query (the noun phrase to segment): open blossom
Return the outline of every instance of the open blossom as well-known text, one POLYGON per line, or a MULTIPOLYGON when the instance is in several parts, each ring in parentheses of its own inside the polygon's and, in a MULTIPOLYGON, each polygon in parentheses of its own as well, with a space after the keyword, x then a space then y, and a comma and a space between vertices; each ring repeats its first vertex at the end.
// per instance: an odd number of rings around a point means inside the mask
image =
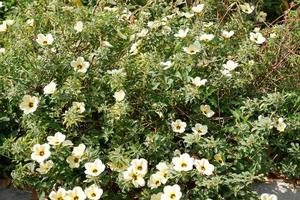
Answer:
POLYGON ((277 200, 278 199, 276 195, 272 194, 265 193, 261 194, 260 199, 261 200, 277 200))
POLYGON ((82 57, 79 57, 75 60, 71 61, 71 65, 74 69, 76 72, 85 73, 86 73, 88 68, 89 68, 90 64, 89 62, 85 61, 86 60, 82 57))
POLYGON ((279 118, 278 121, 277 126, 276 124, 276 129, 280 132, 284 132, 285 129, 287 125, 286 124, 285 122, 284 124, 284 119, 283 118, 279 118))
POLYGON ((213 40, 215 36, 212 34, 202 34, 199 38, 200 41, 209 41, 213 40))
POLYGON ((93 162, 89 162, 84 165, 86 170, 85 169, 85 174, 89 176, 95 177, 100 175, 105 169, 105 166, 100 159, 97 159, 93 162))
POLYGON ((262 11, 260 12, 259 13, 257 17, 257 20, 260 22, 264 22, 266 20, 267 14, 268 13, 266 13, 262 11))
POLYGON ((185 130, 187 124, 179 119, 175 120, 177 121, 172 122, 171 127, 172 125, 172 130, 177 133, 183 133, 185 130))
POLYGON ((59 145, 65 140, 66 136, 60 132, 56 132, 54 136, 49 136, 48 135, 47 140, 50 145, 54 145, 55 146, 59 145))
POLYGON ((202 105, 201 104, 200 109, 205 116, 209 118, 213 116, 215 113, 216 112, 212 111, 209 105, 202 105))
POLYGON ((74 31, 75 29, 77 33, 82 32, 83 28, 83 22, 81 21, 77 21, 74 26, 74 31))
POLYGON ((64 188, 59 188, 58 191, 54 192, 56 191, 51 191, 51 193, 49 195, 50 200, 65 200, 66 192, 64 188))
POLYGON ((224 30, 222 31, 222 35, 224 38, 228 38, 227 39, 232 37, 234 35, 234 31, 230 30, 232 31, 228 31, 224 30))
POLYGON ((57 84, 54 82, 52 81, 44 87, 44 90, 43 88, 44 94, 48 95, 46 94, 51 94, 55 93, 57 84))
POLYGON ((85 106, 84 102, 73 102, 72 105, 72 109, 73 109, 77 112, 81 114, 82 113, 85 111, 85 106))
POLYGON ((49 171, 54 165, 53 161, 51 160, 47 160, 49 161, 39 163, 39 168, 36 169, 36 171, 37 171, 41 174, 47 174, 49 171))
POLYGON ((143 177, 145 176, 141 174, 138 174, 131 165, 123 174, 124 179, 127 181, 131 181, 132 184, 136 187, 141 187, 145 186, 145 181, 143 177))
POLYGON ((87 147, 83 144, 79 144, 79 145, 73 148, 72 155, 80 157, 83 156, 84 152, 86 148, 87 147))
POLYGON ((192 129, 194 133, 194 134, 199 135, 205 135, 208 131, 208 127, 205 125, 203 125, 198 123, 194 125, 196 126, 192 128, 192 129))
POLYGON ((84 192, 81 187, 77 186, 72 189, 74 190, 68 190, 66 193, 65 199, 68 200, 85 200, 86 198, 86 196, 84 192))
POLYGON ((172 162, 174 166, 174 170, 177 171, 187 171, 192 170, 193 166, 193 162, 194 160, 189 154, 185 153, 183 154, 178 157, 174 157, 172 160, 172 162))
POLYGON ((167 165, 166 162, 160 162, 160 163, 156 165, 156 169, 158 170, 157 174, 158 172, 161 176, 160 178, 162 179, 160 180, 162 184, 164 184, 168 181, 170 173, 170 169, 167 165))
POLYGON ((81 157, 79 156, 73 155, 73 154, 69 156, 68 156, 66 160, 66 161, 69 165, 70 168, 79 168, 81 160, 81 157))
POLYGON ((236 62, 232 60, 228 60, 226 63, 226 64, 221 65, 224 66, 222 67, 229 71, 233 71, 238 65, 238 63, 236 63, 236 62))
POLYGON ((163 193, 162 192, 155 194, 151 195, 150 200, 161 200, 161 197, 163 193))
POLYGON ((199 48, 198 48, 194 45, 190 45, 187 47, 183 47, 184 52, 186 52, 188 54, 193 55, 199 52, 200 51, 199 48))
POLYGON ((0 1, 0 8, 4 7, 4 5, 2 1, 0 1))
POLYGON ((161 200, 179 200, 182 196, 181 190, 179 185, 176 184, 172 186, 165 186, 163 190, 163 193, 161 197, 161 200))
POLYGON ((214 170, 214 166, 212 164, 211 165, 207 159, 202 159, 200 160, 196 160, 195 159, 194 164, 196 168, 201 174, 208 175, 212 175, 214 170))
POLYGON ((134 171, 138 174, 145 175, 147 172, 148 168, 148 164, 147 160, 146 160, 142 158, 140 159, 135 159, 131 161, 131 165, 134 171))
POLYGON ((41 144, 43 145, 37 144, 35 144, 32 149, 31 159, 40 163, 49 158, 51 154, 50 149, 50 145, 46 143, 47 144, 41 144))
POLYGON ((125 94, 124 90, 119 90, 121 91, 116 91, 113 96, 114 96, 115 100, 118 102, 123 101, 125 97, 125 94))
POLYGON ((201 79, 200 77, 196 77, 192 79, 192 84, 197 87, 204 86, 206 84, 207 80, 208 79, 201 79))
POLYGON ((175 37, 181 38, 185 38, 186 37, 189 30, 189 28, 185 29, 181 29, 177 32, 179 33, 174 34, 175 37))
POLYGON ((196 6, 192 7, 192 11, 196 13, 198 13, 202 12, 204 8, 204 4, 199 4, 196 6))
POLYGON ((19 106, 22 111, 24 111, 24 114, 27 114, 35 112, 38 106, 39 102, 38 98, 34 96, 26 95, 22 98, 22 101, 19 106))
POLYGON ((47 35, 42 34, 38 34, 37 37, 36 41, 38 41, 36 42, 42 46, 51 45, 53 43, 54 39, 52 35, 53 34, 45 34, 47 35))
POLYGON ((143 28, 140 32, 136 34, 138 38, 139 37, 144 37, 148 34, 149 30, 145 28, 143 28))
POLYGON ((241 5, 240 6, 241 10, 245 13, 250 14, 254 11, 255 7, 255 6, 249 4, 249 3, 245 3, 241 5))
POLYGON ((257 32, 255 33, 251 32, 250 35, 250 39, 251 41, 256 43, 259 44, 263 44, 266 40, 264 36, 263 38, 263 36, 261 33, 257 32))
POLYGON ((160 173, 156 173, 151 175, 149 180, 148 181, 148 185, 147 183, 148 187, 150 187, 152 189, 158 188, 162 183, 161 179, 162 180, 165 178, 163 177, 162 177, 160 173))
POLYGON ((91 200, 99 200, 103 193, 103 190, 96 185, 94 184, 85 189, 85 193, 87 198, 91 200))

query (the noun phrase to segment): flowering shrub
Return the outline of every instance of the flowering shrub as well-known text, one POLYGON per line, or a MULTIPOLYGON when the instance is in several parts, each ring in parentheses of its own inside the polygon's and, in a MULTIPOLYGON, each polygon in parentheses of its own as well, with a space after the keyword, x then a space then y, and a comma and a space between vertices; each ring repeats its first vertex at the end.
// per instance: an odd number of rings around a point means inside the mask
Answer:
MULTIPOLYGON (((295 76, 299 69, 299 57, 296 52, 299 45, 296 19, 296 12, 292 9, 285 13, 283 24, 269 24, 258 0, 256 4, 239 1, 194 3, 191 7, 163 1, 151 2, 142 7, 118 4, 100 3, 93 7, 74 7, 57 0, 37 1, 24 8, 17 18, 5 20, 0 26, 1 48, 0 97, 1 113, 0 122, 5 130, 16 134, 4 139, 0 152, 15 163, 12 177, 15 185, 26 185, 35 188, 41 196, 52 200, 111 199, 156 199, 167 200, 190 199, 259 199, 257 193, 251 190, 251 185, 271 173, 278 176, 283 175, 290 178, 299 178, 300 152, 298 131, 300 126, 299 101, 295 87, 299 77, 295 76)), ((275 199, 274 195, 265 194, 261 199, 275 199)))

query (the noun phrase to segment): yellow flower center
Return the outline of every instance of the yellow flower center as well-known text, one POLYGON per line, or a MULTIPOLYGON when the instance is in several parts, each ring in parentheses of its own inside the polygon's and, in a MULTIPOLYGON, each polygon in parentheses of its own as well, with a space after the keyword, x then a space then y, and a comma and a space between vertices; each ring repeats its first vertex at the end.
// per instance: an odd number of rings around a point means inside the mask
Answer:
POLYGON ((97 173, 99 171, 97 169, 93 169, 92 171, 93 173, 97 173))
POLYGON ((34 106, 33 102, 29 102, 28 107, 32 108, 34 106))
POLYGON ((174 193, 170 195, 171 200, 172 199, 175 199, 176 197, 176 195, 174 193))
POLYGON ((78 69, 82 69, 83 67, 83 65, 82 64, 78 64, 77 67, 78 69))
POLYGON ((79 160, 76 156, 73 161, 76 163, 80 162, 79 161, 79 160))
POLYGON ((94 191, 91 195, 92 197, 96 197, 96 193, 95 195, 94 191))
POLYGON ((184 168, 188 166, 187 165, 186 163, 182 163, 181 166, 182 167, 184 168))
POLYGON ((49 41, 45 40, 44 39, 43 44, 48 44, 48 42, 49 41))
POLYGON ((79 200, 79 198, 80 197, 76 196, 72 199, 75 200, 79 200))
POLYGON ((39 154, 40 156, 44 156, 45 152, 44 154, 44 151, 40 151, 39 154))
POLYGON ((135 175, 132 175, 133 180, 137 180, 137 175, 133 174, 135 175))
POLYGON ((140 171, 143 169, 142 166, 138 166, 137 169, 140 171))

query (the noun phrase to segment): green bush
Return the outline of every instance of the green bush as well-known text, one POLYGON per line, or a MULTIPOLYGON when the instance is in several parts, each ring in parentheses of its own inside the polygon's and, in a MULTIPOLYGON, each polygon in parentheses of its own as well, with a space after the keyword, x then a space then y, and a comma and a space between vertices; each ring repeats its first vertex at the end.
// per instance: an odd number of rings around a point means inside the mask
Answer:
POLYGON ((300 161, 299 132, 300 123, 299 74, 299 35, 296 10, 287 10, 284 19, 284 23, 267 24, 262 8, 264 2, 258 1, 253 5, 240 1, 220 1, 206 0, 203 9, 164 1, 150 1, 144 6, 101 1, 94 6, 78 6, 57 0, 33 2, 25 7, 19 7, 19 15, 5 20, 0 28, 6 29, 0 32, 2 52, 0 56, 1 69, 0 76, 0 129, 4 134, 0 153, 13 162, 12 176, 14 185, 34 187, 42 196, 58 199, 55 195, 66 190, 66 199, 84 199, 85 195, 81 188, 86 188, 85 192, 88 197, 108 199, 155 199, 154 194, 170 195, 161 199, 258 199, 257 193, 251 190, 253 182, 261 181, 270 174, 295 179, 299 178, 300 161))

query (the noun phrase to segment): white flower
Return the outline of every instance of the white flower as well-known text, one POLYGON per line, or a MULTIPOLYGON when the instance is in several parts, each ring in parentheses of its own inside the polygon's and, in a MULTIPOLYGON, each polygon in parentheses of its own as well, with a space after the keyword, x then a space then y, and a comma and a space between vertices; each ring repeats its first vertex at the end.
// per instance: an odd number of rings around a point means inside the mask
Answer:
POLYGON ((74 26, 74 31, 75 29, 77 33, 82 32, 83 28, 83 22, 81 21, 77 21, 74 26))
POLYGON ((208 79, 201 79, 200 77, 196 77, 192 79, 192 84, 197 87, 204 86, 206 84, 207 80, 208 79))
POLYGON ((7 27, 6 23, 2 23, 1 25, 0 23, 0 32, 4 32, 7 31, 7 27))
POLYGON ((6 50, 4 49, 6 48, 0 48, 0 54, 4 54, 6 50))
POLYGON ((0 1, 0 8, 4 7, 4 5, 2 1, 0 1))
POLYGON ((250 14, 254 11, 255 7, 255 6, 249 4, 249 3, 245 3, 242 5, 240 5, 240 7, 244 13, 250 14))
POLYGON ((174 157, 172 160, 172 162, 174 166, 174 170, 177 171, 187 171, 192 170, 193 166, 193 162, 194 160, 189 154, 185 153, 183 154, 178 157, 174 157))
POLYGON ((38 106, 39 102, 38 98, 34 96, 26 95, 22 98, 22 101, 19 106, 22 111, 23 109, 25 115, 26 114, 27 114, 35 112, 38 106))
POLYGON ((156 165, 156 170, 157 168, 158 172, 161 176, 161 180, 160 180, 162 184, 165 184, 169 178, 170 170, 171 169, 167 166, 166 162, 160 162, 160 163, 156 165))
POLYGON ((148 168, 148 164, 147 160, 146 160, 142 158, 140 159, 135 159, 131 161, 131 165, 135 173, 139 174, 140 175, 145 175, 147 172, 148 168))
POLYGON ((148 181, 148 185, 147 183, 148 187, 150 187, 152 189, 158 188, 162 183, 162 181, 161 180, 165 178, 163 177, 162 177, 160 173, 156 173, 151 175, 149 180, 148 181))
POLYGON ((53 191, 51 191, 51 193, 49 195, 50 200, 65 200, 66 192, 64 188, 59 188, 57 192, 53 191))
POLYGON ((204 4, 199 4, 196 6, 192 7, 192 11, 196 13, 198 13, 202 12, 204 8, 204 4))
POLYGON ((39 168, 36 169, 36 171, 37 171, 41 174, 47 174, 49 171, 54 165, 53 161, 51 160, 47 160, 49 161, 39 163, 39 168))
POLYGON ((271 119, 270 117, 264 117, 263 115, 259 115, 258 117, 258 121, 257 125, 264 128, 272 129, 274 124, 271 119))
POLYGON ((103 193, 103 190, 96 185, 94 184, 85 189, 85 193, 87 197, 88 198, 92 200, 99 200, 103 193))
POLYGON ((123 71, 122 67, 121 69, 116 69, 108 70, 107 73, 111 75, 114 75, 119 74, 123 72, 123 71))
POLYGON ((260 32, 260 27, 255 27, 254 30, 255 33, 260 32))
POLYGON ((122 90, 115 92, 113 96, 114 96, 115 100, 118 102, 123 101, 125 97, 125 92, 122 90))
POLYGON ((181 29, 177 32, 179 33, 174 34, 175 37, 184 38, 185 38, 189 30, 189 28, 185 29, 186 30, 183 29, 181 29))
POLYGON ((81 157, 79 156, 73 155, 72 153, 72 155, 67 157, 66 161, 69 165, 70 168, 79 168, 81 160, 81 157))
POLYGON ((233 36, 234 35, 234 31, 228 31, 224 30, 223 29, 222 34, 223 37, 228 39, 229 38, 233 36))
POLYGON ((250 39, 251 41, 256 43, 259 44, 263 44, 266 40, 261 33, 257 32, 256 33, 250 32, 250 39))
POLYGON ((136 55, 138 52, 138 47, 140 43, 140 41, 136 41, 138 42, 133 43, 129 51, 131 54, 132 55, 136 55))
POLYGON ((164 62, 160 62, 161 67, 162 66, 166 66, 162 69, 164 70, 167 70, 168 69, 172 66, 172 62, 171 61, 168 61, 164 62))
POLYGON ((213 40, 215 36, 212 34, 202 34, 199 38, 200 41, 209 41, 213 40))
POLYGON ((147 24, 147 25, 150 29, 159 28, 157 27, 161 26, 161 22, 157 21, 149 21, 147 24))
POLYGON ((208 131, 208 127, 205 125, 199 124, 201 123, 197 123, 196 122, 195 127, 192 128, 192 132, 193 130, 194 134, 199 135, 205 135, 208 131))
POLYGON ((54 39, 52 35, 53 34, 45 34, 47 35, 42 34, 38 34, 37 37, 36 41, 42 46, 51 45, 53 43, 54 39))
POLYGON ((262 195, 261 193, 260 199, 263 200, 277 200, 278 199, 276 195, 272 194, 263 193, 262 195))
POLYGON ((199 48, 198 48, 194 45, 190 45, 187 47, 183 47, 184 52, 189 53, 187 54, 193 55, 199 52, 199 48))
POLYGON ((184 12, 183 11, 180 15, 185 17, 188 18, 192 18, 194 15, 194 13, 184 12))
POLYGON ((275 33, 270 33, 269 37, 270 35, 270 38, 274 38, 278 35, 275 33))
POLYGON ((229 60, 226 62, 227 63, 222 65, 225 69, 229 71, 233 71, 238 65, 238 63, 236 63, 236 62, 232 60, 229 60))
POLYGON ((27 25, 32 27, 33 25, 34 27, 34 19, 28 19, 26 22, 27 25))
POLYGON ((48 135, 47 140, 50 145, 54 145, 55 146, 59 145, 65 140, 66 136, 60 132, 56 132, 54 136, 49 136, 48 135))
POLYGON ((284 123, 284 119, 283 118, 279 118, 278 121, 278 125, 277 123, 276 129, 281 132, 285 132, 284 131, 287 125, 284 123))
POLYGON ((84 192, 81 187, 77 186, 72 189, 74 190, 69 190, 66 192, 66 196, 65 199, 68 200, 85 200, 86 198, 86 196, 84 192))
POLYGON ((266 20, 267 14, 268 13, 266 13, 262 11, 260 12, 259 13, 257 17, 257 20, 260 22, 264 22, 266 20))
POLYGON ((35 144, 32 149, 31 159, 40 163, 49 158, 51 154, 50 149, 50 145, 46 143, 47 144, 41 144, 43 145, 37 144, 35 144))
POLYGON ((159 192, 159 193, 151 195, 150 200, 161 200, 161 197, 163 193, 161 192, 159 192))
POLYGON ((201 104, 200 109, 205 116, 209 118, 213 116, 215 113, 216 112, 212 111, 209 105, 202 105, 201 104))
POLYGON ((179 185, 176 184, 172 186, 165 186, 163 190, 163 193, 161 197, 161 200, 179 200, 182 196, 181 190, 179 185))
POLYGON ((214 170, 214 166, 212 164, 211 165, 207 159, 202 159, 200 160, 196 160, 195 159, 194 164, 196 168, 201 174, 208 175, 212 175, 214 170))
POLYGON ((77 112, 81 114, 81 113, 85 112, 85 103, 83 102, 73 102, 72 105, 72 109, 73 109, 77 112))
POLYGON ((89 62, 85 61, 85 60, 83 57, 79 57, 75 60, 71 61, 71 65, 74 69, 77 72, 86 73, 88 68, 89 68, 90 64, 89 62))
POLYGON ((55 93, 57 84, 54 82, 52 81, 44 87, 44 90, 43 88, 44 94, 48 95, 46 94, 51 94, 55 93))
POLYGON ((179 119, 175 120, 177 121, 171 123, 172 129, 174 132, 178 133, 182 133, 184 132, 186 127, 186 123, 182 121, 179 119))
POLYGON ((135 187, 140 187, 141 185, 141 187, 145 186, 145 181, 143 177, 143 175, 139 174, 137 174, 133 168, 134 167, 129 167, 123 174, 124 179, 127 181, 131 181, 132 183, 135 187))
POLYGON ((80 157, 83 156, 84 152, 86 148, 87 147, 83 144, 79 144, 78 146, 73 148, 72 155, 80 157))
POLYGON ((91 176, 95 177, 100 175, 105 169, 105 166, 100 159, 97 159, 93 162, 89 162, 84 165, 86 170, 85 169, 85 174, 91 176))
POLYGON ((141 30, 142 31, 136 34, 138 38, 139 37, 144 37, 148 34, 149 30, 145 28, 144 28, 141 30))

